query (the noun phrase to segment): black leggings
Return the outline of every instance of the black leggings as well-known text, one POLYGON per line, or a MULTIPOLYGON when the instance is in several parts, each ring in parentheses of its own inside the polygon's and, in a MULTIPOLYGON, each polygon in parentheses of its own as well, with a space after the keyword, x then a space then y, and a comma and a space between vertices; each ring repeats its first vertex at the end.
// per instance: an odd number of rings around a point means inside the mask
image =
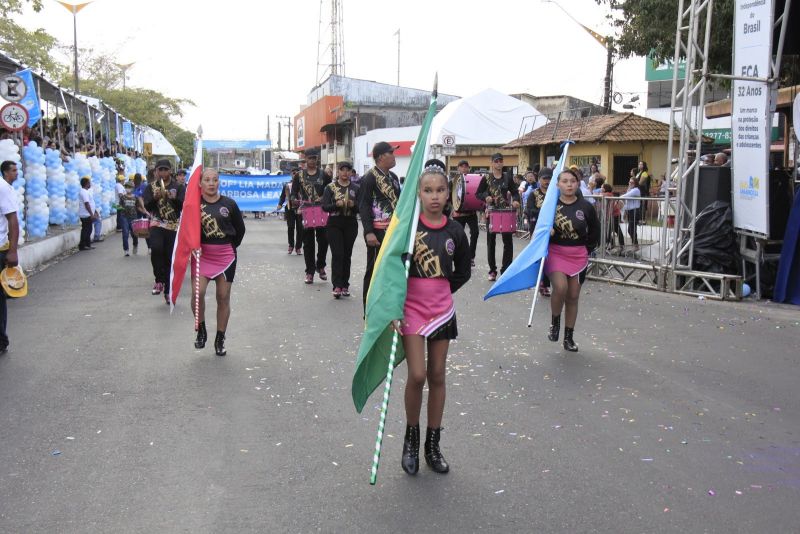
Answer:
POLYGON ((170 291, 169 283, 169 279, 172 257, 176 236, 176 231, 169 230, 159 227, 150 227, 150 235, 151 261, 153 272, 156 282, 164 284, 164 294, 168 295, 170 291))
POLYGON ((349 288, 352 251, 358 232, 358 224, 355 217, 335 215, 329 218, 326 230, 332 261, 332 284, 334 288, 349 288))
POLYGON ((303 233, 302 216, 298 214, 296 210, 292 209, 287 209, 284 213, 287 225, 288 235, 288 243, 290 247, 299 248, 302 246, 303 233))
POLYGON ((639 208, 626 211, 627 217, 627 225, 628 233, 631 238, 633 244, 638 246, 637 226, 637 222, 639 219, 639 208))

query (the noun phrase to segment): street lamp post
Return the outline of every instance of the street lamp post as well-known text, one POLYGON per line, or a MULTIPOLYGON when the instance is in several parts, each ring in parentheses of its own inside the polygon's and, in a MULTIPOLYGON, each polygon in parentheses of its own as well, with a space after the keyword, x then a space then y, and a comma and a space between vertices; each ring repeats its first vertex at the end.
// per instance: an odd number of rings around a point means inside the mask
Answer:
POLYGON ((79 94, 79 80, 78 59, 77 36, 77 13, 89 4, 91 3, 91 1, 78 4, 73 4, 56 0, 60 4, 73 14, 74 51, 74 91, 76 95, 79 94))

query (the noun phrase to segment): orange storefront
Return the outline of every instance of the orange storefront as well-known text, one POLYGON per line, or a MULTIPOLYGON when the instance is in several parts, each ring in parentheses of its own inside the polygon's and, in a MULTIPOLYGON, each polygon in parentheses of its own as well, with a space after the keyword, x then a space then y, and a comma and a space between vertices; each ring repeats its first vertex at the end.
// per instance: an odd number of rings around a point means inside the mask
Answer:
POLYGON ((294 138, 296 150, 301 151, 314 147, 319 147, 328 142, 327 134, 321 131, 324 125, 335 124, 338 116, 343 110, 343 104, 344 100, 342 96, 325 96, 304 109, 294 118, 295 132, 294 138))

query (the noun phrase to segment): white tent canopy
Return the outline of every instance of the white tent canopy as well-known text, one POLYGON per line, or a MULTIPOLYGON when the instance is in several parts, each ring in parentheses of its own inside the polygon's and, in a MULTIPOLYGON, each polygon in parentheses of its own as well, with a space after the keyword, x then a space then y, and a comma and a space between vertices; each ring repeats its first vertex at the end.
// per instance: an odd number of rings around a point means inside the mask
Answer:
POLYGON ((441 145, 443 135, 454 135, 456 145, 503 145, 518 138, 524 133, 531 131, 534 120, 537 127, 543 125, 546 121, 545 117, 529 104, 493 89, 487 88, 471 96, 459 99, 446 105, 434 118, 431 128, 431 145, 441 145))
POLYGON ((177 157, 177 152, 171 143, 166 139, 162 133, 151 128, 145 128, 143 135, 143 143, 152 143, 152 154, 155 156, 172 156, 177 157))

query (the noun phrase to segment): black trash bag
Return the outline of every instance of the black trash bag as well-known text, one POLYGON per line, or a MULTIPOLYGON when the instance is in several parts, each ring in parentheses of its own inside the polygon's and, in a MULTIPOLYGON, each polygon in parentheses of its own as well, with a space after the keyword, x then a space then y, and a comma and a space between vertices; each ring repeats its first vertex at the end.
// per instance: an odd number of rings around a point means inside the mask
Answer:
MULTIPOLYGON (((692 269, 703 272, 729 274, 739 274, 739 263, 738 244, 734 230, 731 205, 727 202, 715 201, 701 211, 695 224, 694 259, 692 269)), ((688 261, 688 252, 683 254, 681 258, 683 262, 688 261)))

